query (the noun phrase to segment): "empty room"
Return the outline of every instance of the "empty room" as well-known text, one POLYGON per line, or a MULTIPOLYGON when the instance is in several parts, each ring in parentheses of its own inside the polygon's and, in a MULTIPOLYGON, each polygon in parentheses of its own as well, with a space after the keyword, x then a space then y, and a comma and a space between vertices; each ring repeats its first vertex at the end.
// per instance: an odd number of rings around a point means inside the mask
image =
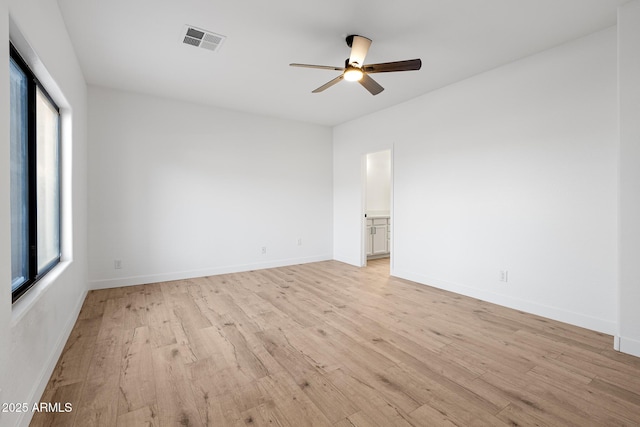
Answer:
POLYGON ((640 0, 489 0, 315 1, 0 0, 0 172, 0 367, 0 426, 17 426, 585 426, 640 426, 640 0))

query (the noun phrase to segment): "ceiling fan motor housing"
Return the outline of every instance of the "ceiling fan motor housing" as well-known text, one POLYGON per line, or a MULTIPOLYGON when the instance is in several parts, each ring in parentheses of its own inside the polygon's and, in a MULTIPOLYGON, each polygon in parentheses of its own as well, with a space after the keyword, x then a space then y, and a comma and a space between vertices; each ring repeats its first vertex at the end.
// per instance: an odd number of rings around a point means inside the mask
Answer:
POLYGON ((351 48, 352 47, 353 39, 356 36, 354 35, 350 35, 346 37, 346 42, 349 48, 351 48))

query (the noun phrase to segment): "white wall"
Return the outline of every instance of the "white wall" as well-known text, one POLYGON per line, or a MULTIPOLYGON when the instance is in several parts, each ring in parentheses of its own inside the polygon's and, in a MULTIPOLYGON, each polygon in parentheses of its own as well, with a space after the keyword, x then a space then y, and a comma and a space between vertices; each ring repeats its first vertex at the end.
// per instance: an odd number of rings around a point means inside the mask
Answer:
POLYGON ((637 0, 626 4, 619 9, 618 20, 619 64, 620 159, 620 310, 619 347, 621 351, 640 356, 640 193, 639 189, 640 177, 640 1, 637 0))
POLYGON ((391 158, 391 154, 389 150, 373 153, 369 153, 366 158, 367 165, 366 168, 366 212, 368 216, 379 215, 390 215, 391 158))
POLYGON ((617 218, 616 31, 611 28, 476 76, 383 111, 346 123, 334 129, 334 253, 337 259, 358 265, 361 238, 360 215, 360 178, 358 172, 362 154, 393 146, 394 275, 601 331, 614 333, 617 316, 616 302, 617 218), (509 271, 509 283, 500 282, 500 269, 509 271))
POLYGON ((332 184, 331 130, 325 127, 277 119, 95 87, 89 90, 90 118, 90 279, 94 288, 112 287, 331 259, 332 255, 332 184), (122 269, 114 269, 115 259, 122 260, 122 269))
MULTIPOLYGON (((13 41, 61 108, 63 119, 63 160, 67 168, 63 178, 63 262, 12 306, 9 286, 0 286, 0 398, 0 402, 35 402, 39 399, 75 321, 87 290, 86 226, 87 222, 86 193, 86 86, 55 0, 9 0, 8 5, 2 0, 0 4, 0 121, 0 158, 2 178, 0 182, 0 282, 10 283, 9 191, 8 68, 9 55, 8 42, 9 31, 13 41), (13 23, 9 29, 9 15, 13 23)), ((0 425, 27 425, 32 414, 0 413, 0 425)))

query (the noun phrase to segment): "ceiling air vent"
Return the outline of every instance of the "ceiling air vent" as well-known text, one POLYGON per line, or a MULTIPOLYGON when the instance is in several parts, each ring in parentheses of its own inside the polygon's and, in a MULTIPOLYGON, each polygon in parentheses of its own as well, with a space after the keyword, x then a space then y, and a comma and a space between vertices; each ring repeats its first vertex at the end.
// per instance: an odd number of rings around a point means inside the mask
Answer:
POLYGON ((183 43, 194 46, 214 51, 218 50, 226 38, 225 36, 217 34, 191 26, 184 26, 183 37, 183 43))

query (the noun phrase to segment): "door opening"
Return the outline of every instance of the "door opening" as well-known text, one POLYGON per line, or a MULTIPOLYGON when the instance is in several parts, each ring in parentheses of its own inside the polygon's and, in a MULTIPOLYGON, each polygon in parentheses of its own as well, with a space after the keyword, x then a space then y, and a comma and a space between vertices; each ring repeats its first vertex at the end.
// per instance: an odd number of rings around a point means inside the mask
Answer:
POLYGON ((392 257, 391 245, 392 205, 392 171, 391 150, 382 151, 366 154, 363 164, 363 194, 364 198, 363 231, 364 240, 363 244, 362 265, 366 266, 368 260, 392 257))

